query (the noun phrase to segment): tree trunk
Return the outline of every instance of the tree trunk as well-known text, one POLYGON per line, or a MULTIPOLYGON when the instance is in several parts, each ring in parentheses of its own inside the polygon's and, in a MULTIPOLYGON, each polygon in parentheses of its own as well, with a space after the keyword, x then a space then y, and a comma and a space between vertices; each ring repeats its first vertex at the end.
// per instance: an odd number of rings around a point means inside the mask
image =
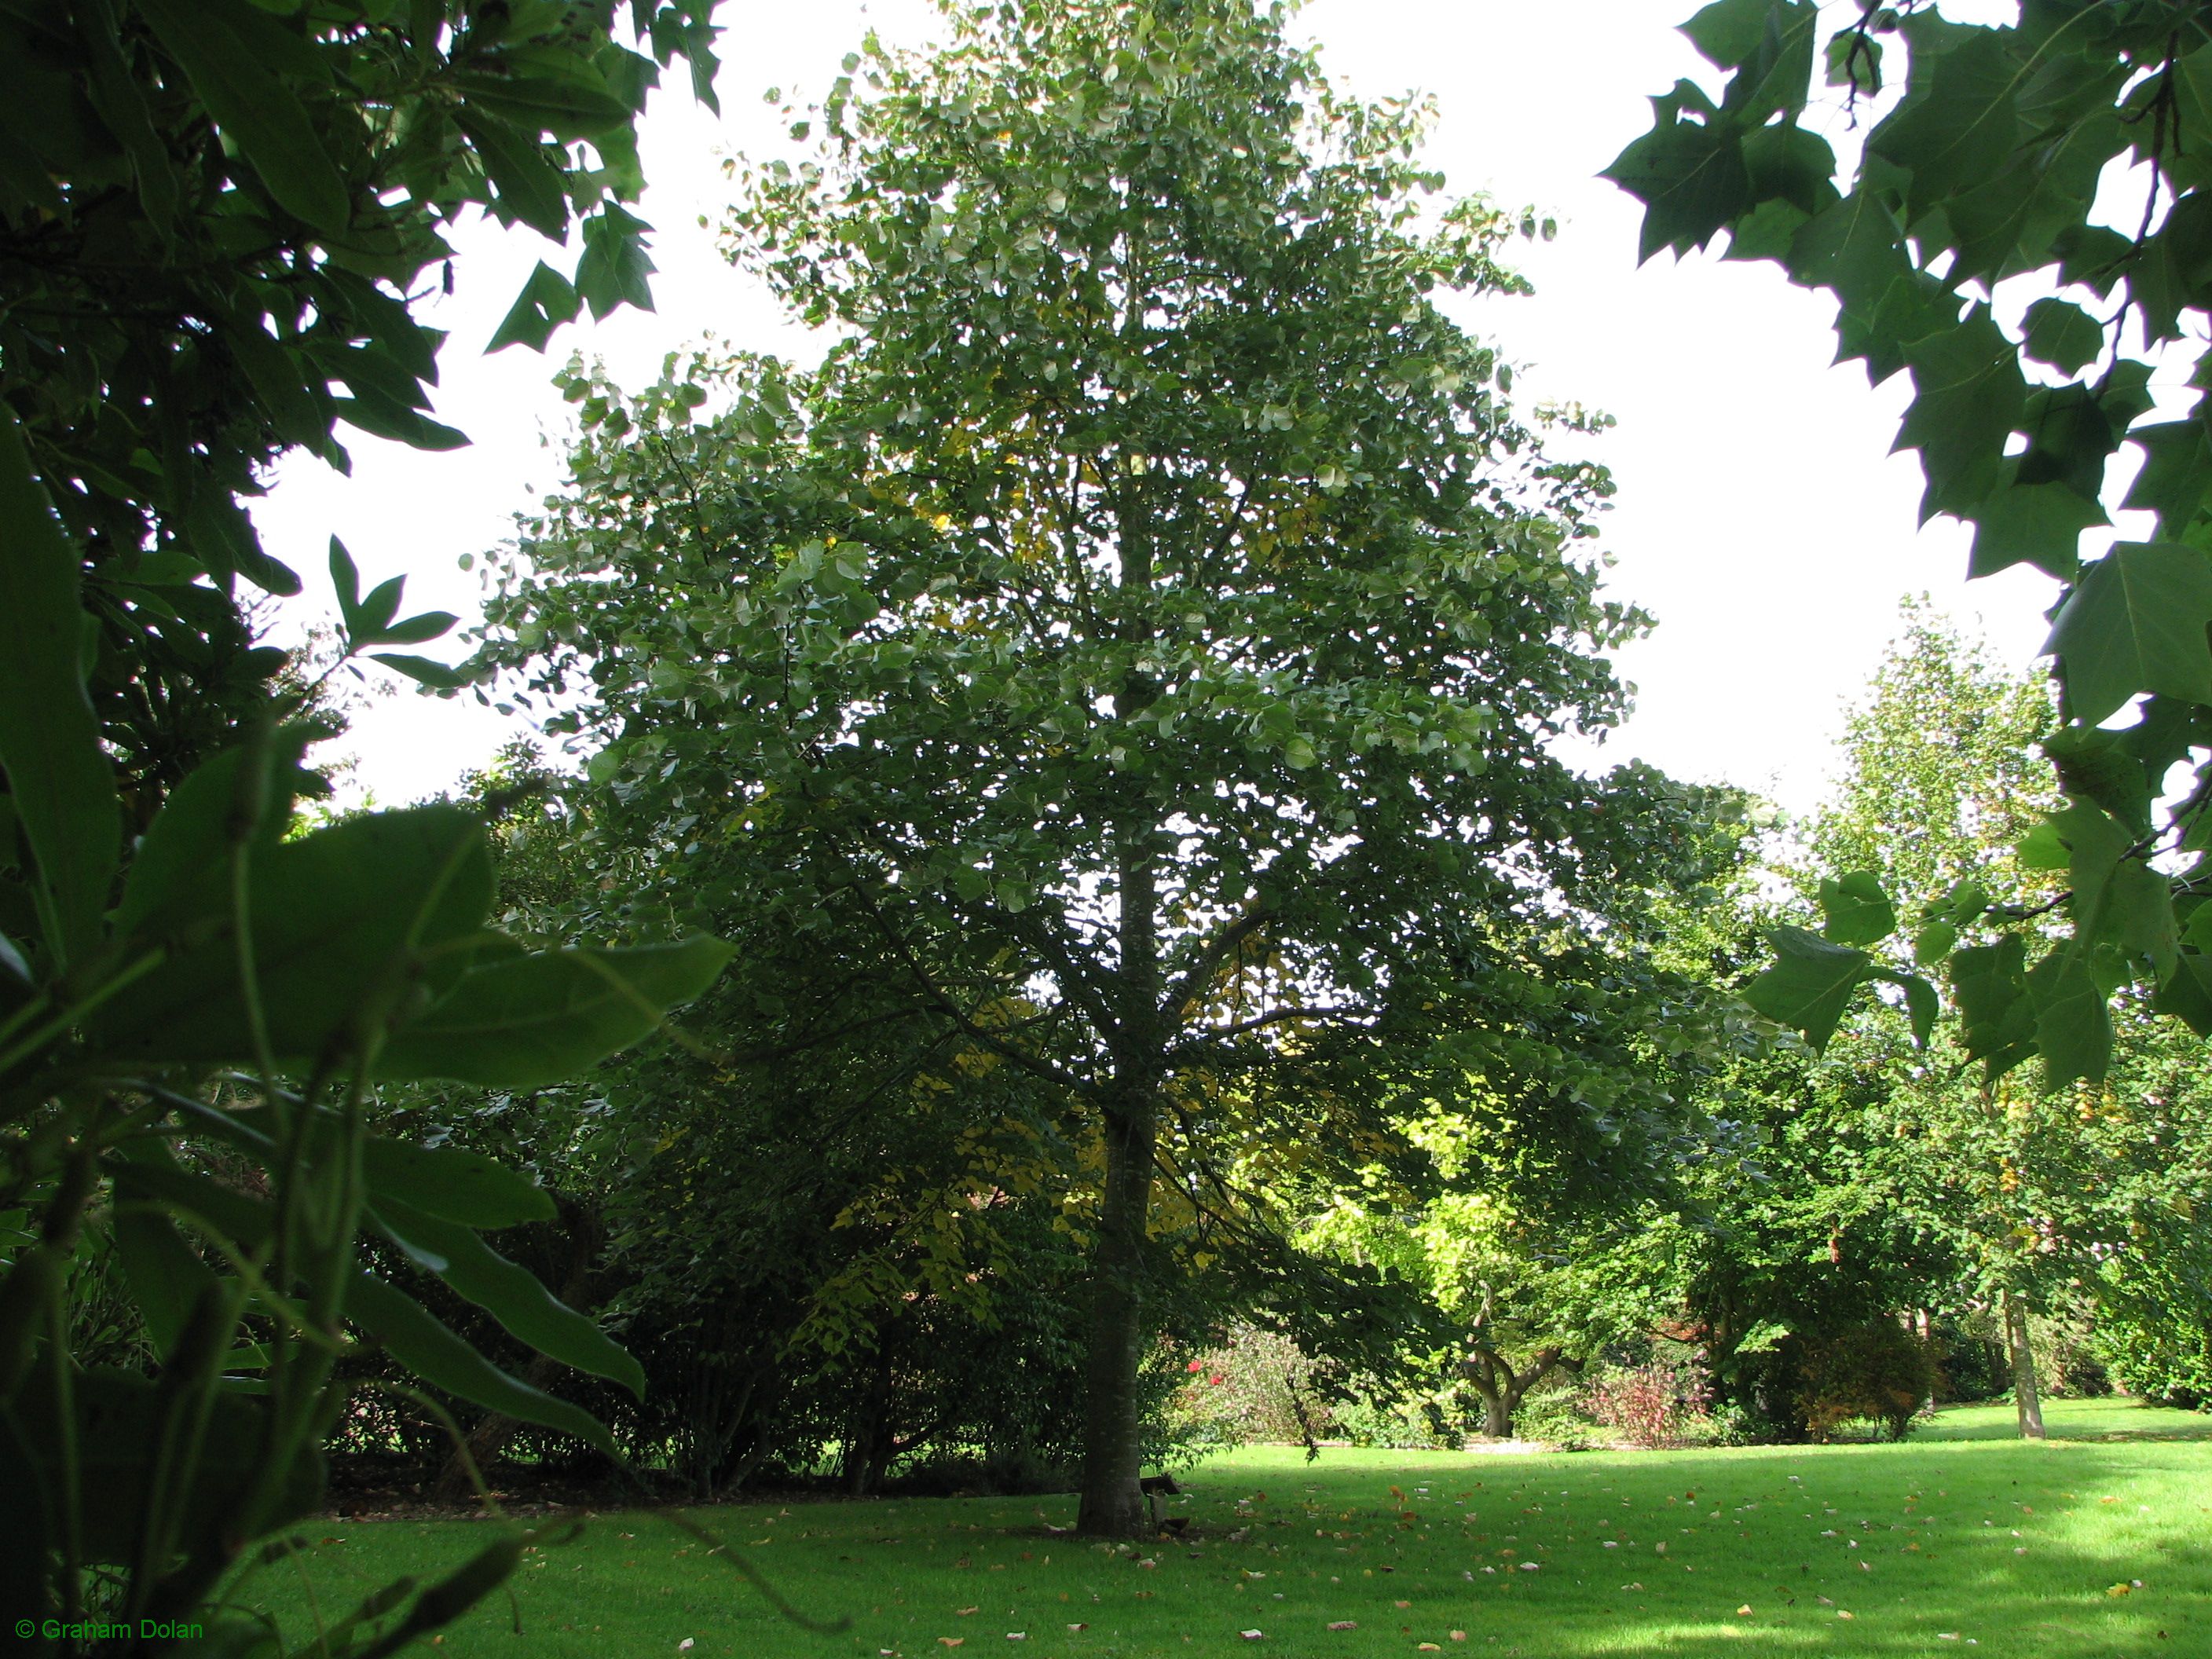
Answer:
POLYGON ((1569 1360, 1557 1345, 1545 1347, 1532 1358, 1528 1370, 1516 1373, 1510 1361, 1497 1351, 1480 1343, 1474 1345, 1464 1369, 1485 1409, 1485 1437, 1498 1439, 1511 1439, 1514 1435, 1514 1415, 1528 1391, 1559 1367, 1579 1371, 1582 1362, 1569 1360))
MULTIPOLYGON (((567 1261, 557 1297, 568 1307, 587 1316, 595 1311, 598 1297, 593 1267, 605 1235, 598 1215, 586 1204, 556 1192, 548 1194, 555 1203, 567 1261)), ((432 1488, 433 1501, 449 1504, 466 1501, 476 1491, 468 1469, 471 1460, 489 1485, 489 1469, 524 1425, 516 1419, 494 1411, 477 1421, 465 1438, 466 1461, 457 1449, 442 1466, 432 1488)), ((548 1393, 568 1368, 542 1354, 533 1354, 519 1379, 530 1387, 548 1393)))
POLYGON ((1086 1366, 1086 1403, 1079 1529, 1086 1535, 1118 1538, 1141 1535, 1146 1529, 1146 1510, 1139 1482, 1142 1452, 1138 1375, 1141 1361, 1143 1289, 1147 1222, 1154 1170, 1158 1109, 1149 1089, 1130 1091, 1107 1121, 1107 1170, 1095 1261, 1086 1366))
POLYGON ((2016 1292, 2007 1291, 2004 1297, 2004 1322, 2020 1433, 2023 1439, 2040 1440, 2046 1437, 2034 1359, 2031 1345, 2027 1306, 2016 1292))

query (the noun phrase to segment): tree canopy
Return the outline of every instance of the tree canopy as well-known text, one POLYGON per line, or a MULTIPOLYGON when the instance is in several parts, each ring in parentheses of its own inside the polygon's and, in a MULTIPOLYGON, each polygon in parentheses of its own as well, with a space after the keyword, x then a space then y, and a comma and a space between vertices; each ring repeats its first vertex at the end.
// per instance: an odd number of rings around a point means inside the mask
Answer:
POLYGON ((650 870, 644 907, 680 920, 741 904, 802 936, 859 922, 884 942, 914 1011, 1051 1091, 1099 1156, 1084 1524, 1113 1533, 1139 1524, 1134 1390, 1162 1190, 1235 1225, 1255 1207, 1237 1182, 1237 1148, 1266 1135, 1319 1168, 1387 1152, 1393 1114, 1443 1113, 1509 1177, 1523 1160, 1563 1190, 1598 1186, 1678 1132, 1667 1067, 1705 1040, 1694 1000, 1638 956, 1639 896, 1703 857, 1686 795, 1641 768, 1586 780, 1556 758, 1549 739, 1617 720, 1623 696, 1603 657, 1640 619, 1599 594, 1589 515, 1608 485, 1596 467, 1548 459, 1506 403, 1507 365, 1438 308, 1446 292, 1517 290, 1501 258, 1517 220, 1479 199, 1421 203, 1420 109, 1345 99, 1282 37, 1280 11, 1228 0, 1109 9, 1034 1, 950 9, 951 40, 927 60, 866 48, 822 105, 816 155, 754 167, 730 241, 802 317, 841 331, 820 369, 699 358, 634 399, 576 374, 587 441, 491 609, 489 653, 550 701, 607 792, 606 831, 650 870))

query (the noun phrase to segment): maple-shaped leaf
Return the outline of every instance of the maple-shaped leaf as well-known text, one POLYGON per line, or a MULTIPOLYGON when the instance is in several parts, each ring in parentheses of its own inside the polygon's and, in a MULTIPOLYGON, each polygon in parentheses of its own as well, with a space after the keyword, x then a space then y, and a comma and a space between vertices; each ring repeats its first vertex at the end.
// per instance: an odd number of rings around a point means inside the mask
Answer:
POLYGON ((1756 978, 1744 993, 1747 1001, 1761 1014, 1801 1031, 1816 1050, 1824 1047, 1845 1011, 1852 991, 1865 981, 1872 961, 1865 951, 1838 945, 1799 928, 1783 926, 1768 935, 1778 955, 1776 963, 1756 978))
POLYGON ((2212 649, 2205 631, 2212 623, 2212 561, 2201 550, 2180 543, 2122 543, 2087 568, 2062 609, 2043 651, 2059 657, 2072 713, 2081 722, 2098 725, 2140 692, 2157 692, 2196 703, 2212 703, 2212 649))
POLYGON ((2028 391, 2014 343, 1996 326, 1986 306, 1976 305, 1965 320, 1911 345, 1905 353, 1917 395, 1901 425, 1894 447, 1919 449, 1927 481, 1922 507, 1923 520, 1947 511, 1966 518, 2000 484, 2005 447, 2024 413, 2028 391))

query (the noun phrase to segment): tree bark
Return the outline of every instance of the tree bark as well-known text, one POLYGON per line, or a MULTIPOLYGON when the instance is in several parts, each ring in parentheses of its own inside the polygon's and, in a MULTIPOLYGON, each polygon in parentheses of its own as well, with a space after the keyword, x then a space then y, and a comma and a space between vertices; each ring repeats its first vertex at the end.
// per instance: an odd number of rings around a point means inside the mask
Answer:
POLYGON ((2039 1388, 2030 1339, 2027 1306, 2016 1292, 2007 1291, 2004 1297, 2004 1322, 2020 1433, 2023 1439, 2043 1440, 2046 1436, 2041 1407, 2039 1388))
MULTIPOLYGON (((1126 1539, 1146 1533, 1147 1511, 1139 1484, 1142 1450, 1139 1391, 1149 1209, 1155 1175, 1166 1031, 1179 1022, 1179 1011, 1164 1010, 1159 942, 1158 865, 1161 836, 1157 811, 1140 780, 1131 778, 1113 816, 1118 955, 1112 990, 1114 1083, 1103 1103, 1107 1164, 1091 1285, 1079 1531, 1086 1535, 1126 1539)), ((1153 576, 1153 528, 1144 508, 1142 485, 1125 480, 1111 507, 1117 529, 1119 631, 1135 652, 1150 633, 1146 611, 1153 576)), ((1158 684, 1133 666, 1115 692, 1115 719, 1132 720, 1158 696, 1158 684)))
POLYGON ((1465 1367, 1471 1384, 1485 1406, 1485 1437, 1496 1439, 1512 1439, 1514 1415, 1528 1392, 1558 1367, 1579 1370, 1579 1363, 1567 1359, 1562 1349, 1556 1345, 1545 1347, 1534 1356, 1527 1370, 1517 1373, 1508 1360, 1494 1350, 1477 1343, 1465 1367))
MULTIPOLYGON (((555 1204, 567 1258, 557 1298, 567 1306, 587 1316, 594 1312, 598 1300, 594 1268, 605 1234, 597 1213, 586 1204, 556 1192, 549 1194, 555 1204)), ((465 1437, 466 1461, 458 1449, 447 1459, 433 1485, 432 1501, 452 1504, 465 1501, 474 1494, 475 1486, 468 1472, 471 1460, 489 1485, 489 1471, 523 1424, 517 1419, 494 1411, 477 1421, 465 1437)), ((549 1392, 568 1368, 542 1354, 533 1354, 519 1379, 531 1388, 549 1392)))
POLYGON ((1106 1176, 1095 1261, 1086 1368, 1086 1404, 1079 1530, 1087 1535, 1117 1538, 1140 1535, 1146 1529, 1146 1509, 1139 1485, 1142 1446, 1138 1377, 1141 1359, 1146 1243, 1158 1127, 1158 1106, 1148 1089, 1131 1091, 1108 1117, 1106 1176))

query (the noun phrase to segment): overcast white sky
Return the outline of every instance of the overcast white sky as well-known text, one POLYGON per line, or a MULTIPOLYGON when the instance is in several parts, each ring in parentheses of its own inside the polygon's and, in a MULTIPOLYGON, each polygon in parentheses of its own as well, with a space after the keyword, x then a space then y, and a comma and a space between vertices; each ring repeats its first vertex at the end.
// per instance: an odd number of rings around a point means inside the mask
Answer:
MULTIPOLYGON (((1604 538, 1619 560, 1613 592, 1656 614, 1657 632, 1621 656, 1638 708, 1604 757, 1638 755, 1680 776, 1745 784, 1802 811, 1821 793, 1842 704, 1858 694, 1896 628, 1899 599, 1923 589, 2019 666, 2033 658, 2056 588, 2031 572, 1966 584, 1966 532, 1946 521, 1917 527, 1917 459, 1888 453, 1906 389, 1902 379, 1872 392, 1856 366, 1833 368, 1829 303, 1790 286, 1773 265, 1729 265, 1709 256, 1635 265, 1638 205, 1594 175, 1649 124, 1648 95, 1708 70, 1674 30, 1693 0, 1316 0, 1300 18, 1333 78, 1363 95, 1432 92, 1442 113, 1430 155, 1452 186, 1554 213, 1561 234, 1522 257, 1538 295, 1481 307, 1474 319, 1522 368, 1519 397, 1572 398, 1618 416, 1619 428, 1589 446, 1620 485, 1604 538)), ((744 347, 797 353, 809 349, 758 287, 721 261, 708 228, 727 198, 718 161, 732 149, 768 154, 783 137, 764 88, 818 95, 871 25, 892 43, 921 43, 936 22, 925 0, 811 0, 802 7, 725 0, 719 125, 673 84, 659 97, 644 132, 659 311, 564 330, 544 359, 519 348, 487 358, 480 349, 544 246, 531 232, 485 227, 460 238, 457 294, 431 314, 450 331, 436 414, 476 440, 469 450, 428 456, 350 433, 351 479, 295 456, 255 514, 268 547, 310 580, 294 616, 328 611, 323 547, 337 532, 372 581, 407 574, 410 606, 475 613, 477 584, 456 562, 507 539, 531 489, 557 485, 566 414, 548 376, 570 349, 601 358, 628 385, 651 379, 663 355, 709 331, 744 347)), ((401 694, 380 700, 356 721, 356 784, 388 805, 436 792, 526 728, 472 705, 401 694)))

